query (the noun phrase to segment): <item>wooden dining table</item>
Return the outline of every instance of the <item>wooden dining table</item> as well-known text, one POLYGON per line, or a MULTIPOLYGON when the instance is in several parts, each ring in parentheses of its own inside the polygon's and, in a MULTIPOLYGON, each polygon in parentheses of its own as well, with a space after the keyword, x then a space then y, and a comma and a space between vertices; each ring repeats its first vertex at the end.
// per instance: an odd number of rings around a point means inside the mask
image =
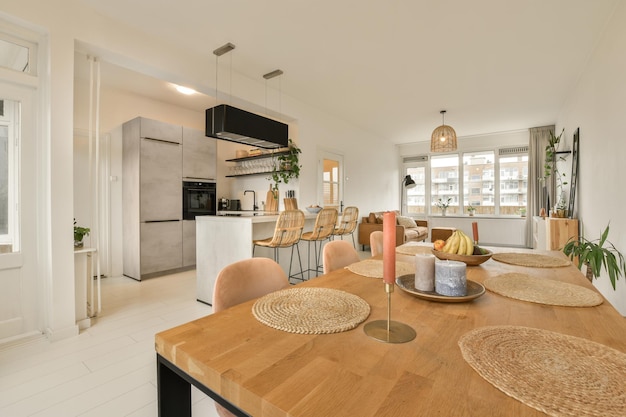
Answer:
MULTIPOLYGON (((480 376, 463 358, 458 342, 463 335, 482 326, 504 325, 525 326, 583 338, 626 353, 626 321, 607 301, 595 307, 564 307, 533 303, 502 296, 488 291, 471 301, 454 303, 432 301, 418 297, 397 287, 391 295, 391 318, 415 329, 416 337, 407 343, 385 343, 368 336, 362 328, 371 320, 385 320, 387 316, 387 296, 381 279, 366 277, 342 268, 305 282, 297 286, 338 289, 359 296, 370 305, 369 318, 351 330, 330 334, 295 334, 271 328, 259 322, 252 313, 253 300, 165 331, 156 335, 159 416, 191 416, 190 386, 194 385, 237 415, 282 417, 287 416, 360 416, 540 416, 545 414, 505 394, 480 376)), ((578 285, 596 291, 592 285, 574 265, 552 268, 532 268, 506 264, 491 259, 478 266, 467 267, 467 279, 480 283, 490 277, 512 272, 578 285)), ((538 253, 565 258, 561 252, 534 252, 530 250, 493 248, 494 252, 505 251, 538 253)), ((397 254, 397 261, 414 262, 414 255, 397 254)))

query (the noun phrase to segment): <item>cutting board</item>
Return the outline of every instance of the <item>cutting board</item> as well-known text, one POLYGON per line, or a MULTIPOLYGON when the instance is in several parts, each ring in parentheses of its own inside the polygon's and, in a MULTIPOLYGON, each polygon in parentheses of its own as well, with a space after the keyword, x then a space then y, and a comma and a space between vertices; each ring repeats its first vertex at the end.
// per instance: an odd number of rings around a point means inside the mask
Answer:
POLYGON ((277 212, 278 210, 278 201, 273 192, 271 184, 269 190, 266 195, 265 206, 265 211, 277 212))

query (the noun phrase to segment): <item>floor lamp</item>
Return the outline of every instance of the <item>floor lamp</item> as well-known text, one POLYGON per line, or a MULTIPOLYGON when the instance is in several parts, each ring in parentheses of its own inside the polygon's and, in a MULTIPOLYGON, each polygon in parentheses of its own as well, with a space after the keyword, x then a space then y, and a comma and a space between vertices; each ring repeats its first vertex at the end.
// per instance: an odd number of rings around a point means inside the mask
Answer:
POLYGON ((416 183, 415 182, 411 177, 410 175, 406 175, 404 179, 402 180, 401 184, 403 185, 404 189, 401 189, 401 200, 400 211, 402 215, 403 205, 403 199, 405 191, 404 188, 405 189, 410 189, 416 187, 416 183))

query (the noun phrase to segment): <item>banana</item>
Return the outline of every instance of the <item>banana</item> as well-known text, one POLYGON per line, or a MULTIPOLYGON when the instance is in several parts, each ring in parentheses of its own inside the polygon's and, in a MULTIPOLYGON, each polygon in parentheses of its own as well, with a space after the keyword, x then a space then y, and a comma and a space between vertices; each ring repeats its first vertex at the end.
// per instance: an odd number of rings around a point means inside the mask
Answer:
POLYGON ((443 248, 442 247, 442 251, 447 253, 448 252, 451 245, 453 239, 453 235, 451 235, 446 241, 446 242, 443 248))
POLYGON ((468 255, 472 255, 474 252, 474 243, 471 238, 467 235, 464 235, 466 243, 465 248, 465 254, 468 255))
POLYGON ((459 251, 458 250, 460 243, 460 235, 456 232, 453 234, 454 238, 454 239, 449 249, 449 253, 455 254, 459 251))
POLYGON ((466 250, 466 240, 464 235, 461 231, 459 234, 459 246, 456 253, 462 255, 464 255, 466 250))

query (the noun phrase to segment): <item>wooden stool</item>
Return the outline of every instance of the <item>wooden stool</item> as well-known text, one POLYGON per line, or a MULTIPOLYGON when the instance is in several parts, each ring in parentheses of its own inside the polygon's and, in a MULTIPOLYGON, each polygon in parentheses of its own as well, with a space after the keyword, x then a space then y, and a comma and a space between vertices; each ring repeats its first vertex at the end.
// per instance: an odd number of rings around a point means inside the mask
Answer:
POLYGON ((447 240, 453 233, 456 229, 455 227, 433 227, 431 230, 431 242, 433 242, 437 240, 447 240))

